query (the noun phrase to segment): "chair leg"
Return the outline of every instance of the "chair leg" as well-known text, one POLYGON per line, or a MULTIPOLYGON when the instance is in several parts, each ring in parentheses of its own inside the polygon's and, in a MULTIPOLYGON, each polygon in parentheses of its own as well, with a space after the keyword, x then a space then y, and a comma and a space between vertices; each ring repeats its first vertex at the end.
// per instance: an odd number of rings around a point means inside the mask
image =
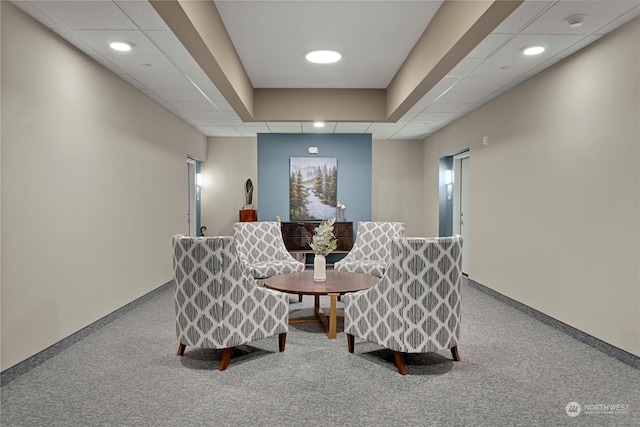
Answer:
POLYGON ((459 361, 461 360, 459 355, 457 346, 455 346, 450 349, 451 351, 452 356, 454 361, 459 361))
POLYGON ((347 335, 347 344, 349 353, 354 353, 354 344, 355 338, 354 340, 354 335, 348 334, 347 335))
POLYGON ((187 346, 179 342, 179 348, 178 346, 177 354, 178 356, 182 356, 184 353, 186 347, 187 346))
POLYGON ((299 294, 298 297, 299 302, 302 302, 303 296, 302 294, 299 294))
POLYGON ((398 371, 401 375, 406 375, 407 373, 406 368, 404 362, 404 353, 400 352, 394 351, 395 359, 396 366, 398 371))
POLYGON ((280 352, 284 352, 285 351, 286 339, 286 333, 280 333, 279 336, 279 350, 280 352))
POLYGON ((219 371, 224 371, 228 366, 230 361, 232 350, 232 348, 224 348, 222 352, 222 358, 219 365, 219 371))

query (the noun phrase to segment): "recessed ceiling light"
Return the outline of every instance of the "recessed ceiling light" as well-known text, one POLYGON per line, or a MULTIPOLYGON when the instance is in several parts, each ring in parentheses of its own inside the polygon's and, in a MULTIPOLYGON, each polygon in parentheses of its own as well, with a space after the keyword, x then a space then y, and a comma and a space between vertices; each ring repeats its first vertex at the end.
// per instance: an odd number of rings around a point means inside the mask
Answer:
POLYGON ((319 122, 314 122, 314 127, 319 128, 321 128, 325 126, 325 124, 326 123, 322 122, 317 121, 319 122))
POLYGON ((114 50, 125 52, 129 51, 132 49, 132 45, 130 43, 124 42, 111 42, 110 47, 114 50))
POLYGON ((325 50, 319 50, 317 51, 309 52, 305 57, 309 62, 321 64, 328 64, 338 62, 341 58, 341 54, 337 52, 333 51, 325 50))
POLYGON ((585 14, 575 14, 569 16, 565 18, 565 23, 572 28, 576 28, 581 26, 583 23, 587 15, 585 14))
POLYGON ((543 51, 544 53, 545 48, 541 46, 532 46, 534 47, 529 47, 524 49, 523 52, 525 55, 529 55, 529 56, 533 55, 537 55, 542 53, 543 51))

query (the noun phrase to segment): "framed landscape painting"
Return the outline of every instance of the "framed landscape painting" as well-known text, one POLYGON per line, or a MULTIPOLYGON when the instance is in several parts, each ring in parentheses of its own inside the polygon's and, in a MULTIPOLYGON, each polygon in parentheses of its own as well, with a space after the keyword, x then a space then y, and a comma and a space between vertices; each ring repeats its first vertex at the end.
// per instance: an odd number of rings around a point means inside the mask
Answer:
POLYGON ((337 200, 337 158, 301 157, 290 157, 290 221, 303 220, 322 220, 335 217, 337 200))

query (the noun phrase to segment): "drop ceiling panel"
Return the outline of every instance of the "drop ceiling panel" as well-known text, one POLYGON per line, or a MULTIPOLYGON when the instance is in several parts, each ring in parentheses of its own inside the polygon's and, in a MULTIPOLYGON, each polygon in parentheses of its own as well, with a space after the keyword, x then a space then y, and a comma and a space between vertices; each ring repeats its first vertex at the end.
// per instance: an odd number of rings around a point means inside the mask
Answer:
POLYGON ((461 113, 470 110, 474 103, 460 103, 456 104, 450 103, 441 103, 437 102, 432 104, 424 110, 424 113, 461 113))
MULTIPOLYGON (((197 86, 197 88, 206 94, 210 93, 219 95, 219 93, 213 84, 207 76, 203 74, 190 74, 186 76, 197 86)), ((215 100, 223 100, 226 104, 226 101, 221 95, 215 100)))
POLYGON ((212 109, 205 111, 181 111, 185 116, 192 120, 196 121, 200 121, 201 124, 203 120, 208 122, 214 121, 218 121, 224 119, 225 119, 224 115, 218 111, 212 109))
POLYGON ((464 104, 475 103, 479 101, 489 94, 491 90, 481 91, 476 90, 472 92, 454 91, 450 91, 442 95, 437 101, 439 103, 460 104, 464 104))
MULTIPOLYGON (((206 76, 204 72, 199 65, 191 56, 187 55, 173 55, 169 57, 172 62, 176 64, 179 69, 184 73, 189 76, 201 76, 206 77, 210 84, 210 80, 206 76)), ((211 83, 208 88, 215 89, 215 85, 214 87, 211 83)))
POLYGON ((63 27, 58 23, 39 10, 33 5, 29 2, 25 1, 18 1, 13 3, 14 5, 50 29, 58 29, 63 27))
POLYGON ((271 133, 302 133, 302 128, 301 123, 280 123, 269 122, 267 125, 271 133))
POLYGON ((468 76, 457 83, 451 90, 455 92, 485 92, 497 90, 504 86, 512 80, 512 77, 507 76, 489 77, 478 77, 468 76))
POLYGON ((204 96, 197 90, 193 89, 194 90, 156 90, 155 93, 163 99, 167 101, 200 101, 205 100, 204 96))
POLYGON ((127 15, 133 20, 140 29, 147 30, 164 30, 168 32, 169 28, 161 17, 157 13, 153 7, 146 1, 135 1, 127 0, 123 1, 119 0, 115 2, 124 12, 127 15))
POLYGON ((439 113, 423 112, 418 115, 413 121, 418 121, 424 124, 425 122, 431 124, 437 123, 441 123, 451 119, 451 118, 455 117, 455 113, 439 113))
POLYGON ((521 32, 525 34, 538 34, 575 35, 579 34, 586 35, 597 31, 602 25, 603 21, 608 22, 614 20, 634 6, 637 6, 640 2, 636 0, 631 1, 623 0, 610 1, 602 0, 597 1, 567 1, 557 2, 550 8, 538 19, 521 32), (584 22, 580 27, 573 28, 565 23, 565 18, 575 14, 585 14, 584 22), (592 19, 595 15, 599 18, 596 20, 592 19))
POLYGON ((370 127, 372 123, 336 123, 335 133, 362 133, 367 131, 370 127))
POLYGON ((603 25, 597 32, 597 33, 602 35, 607 34, 622 25, 626 23, 639 16, 640 16, 640 5, 608 24, 603 25))
POLYGON ((98 53, 107 56, 113 55, 114 51, 109 46, 111 42, 118 41, 124 41, 132 44, 134 50, 130 52, 123 52, 121 56, 152 55, 163 55, 142 31, 128 31, 88 30, 76 30, 72 33, 84 41, 98 53))
POLYGON ((577 52, 583 48, 603 37, 602 35, 591 35, 587 36, 573 45, 556 55, 556 57, 561 58, 565 58, 577 52))
POLYGON ((96 55, 97 56, 92 56, 93 59, 114 73, 118 75, 122 75, 127 74, 124 70, 119 67, 104 56, 96 55))
POLYGON ((134 29, 138 28, 122 11, 114 2, 100 1, 39 1, 30 3, 47 16, 62 26, 69 29, 119 30, 134 29))
POLYGON ((395 139, 408 139, 412 140, 419 139, 423 139, 429 130, 424 128, 404 127, 394 134, 393 137, 395 139))
POLYGON ((513 38, 513 35, 509 34, 497 34, 491 33, 467 55, 467 58, 478 58, 483 59, 491 56, 495 52, 501 48, 513 38))
POLYGON ((140 90, 147 89, 148 89, 145 85, 145 84, 136 79, 130 75, 128 74, 123 74, 119 76, 133 86, 140 90))
POLYGON ((514 34, 518 33, 527 26, 548 7, 554 3, 554 1, 546 1, 541 0, 537 1, 526 1, 522 4, 504 21, 494 29, 493 33, 498 34, 514 34))
POLYGON ((71 31, 63 28, 54 28, 53 31, 74 46, 86 54, 91 56, 98 55, 96 51, 80 37, 71 31))
POLYGON ((162 89, 185 90, 190 90, 194 88, 191 82, 181 75, 161 74, 141 74, 136 76, 136 79, 150 89, 162 89))
POLYGON ((171 31, 145 31, 145 33, 164 54, 170 56, 190 56, 188 51, 171 31))
POLYGON ((448 73, 447 72, 447 77, 462 77, 464 76, 479 66, 486 59, 482 58, 465 58, 448 73))
POLYGON ((104 56, 110 61, 128 73, 136 76, 140 74, 183 74, 171 62, 171 61, 164 56, 160 55, 139 55, 133 56, 117 55, 104 56))
POLYGON ((315 128, 312 123, 303 122, 302 125, 302 129, 303 133, 333 133, 335 128, 336 123, 331 123, 327 122, 323 128, 315 128))
POLYGON ((178 110, 185 112, 185 114, 190 114, 190 112, 201 111, 207 112, 214 111, 219 113, 216 107, 209 102, 203 98, 199 101, 170 101, 170 104, 174 106, 178 110))
POLYGON ((552 57, 559 54, 566 49, 577 43, 585 37, 581 35, 566 36, 556 35, 519 35, 515 37, 506 45, 468 75, 474 77, 489 77, 498 75, 515 77, 520 76, 537 67, 552 57), (525 48, 532 46, 542 46, 546 48, 545 52, 539 55, 533 56, 527 56, 522 53, 525 48))

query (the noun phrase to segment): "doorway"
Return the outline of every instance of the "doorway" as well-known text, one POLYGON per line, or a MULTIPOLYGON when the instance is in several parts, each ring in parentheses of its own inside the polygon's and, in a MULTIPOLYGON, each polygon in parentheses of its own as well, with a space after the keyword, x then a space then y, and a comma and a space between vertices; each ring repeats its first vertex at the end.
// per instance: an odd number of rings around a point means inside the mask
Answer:
POLYGON ((467 151, 453 156, 453 234, 459 234, 463 237, 462 256, 462 272, 468 274, 469 235, 470 215, 469 205, 470 191, 470 159, 469 152, 467 151))
POLYGON ((196 162, 191 159, 187 159, 187 172, 188 194, 187 219, 188 232, 190 236, 197 236, 196 199, 196 162))

